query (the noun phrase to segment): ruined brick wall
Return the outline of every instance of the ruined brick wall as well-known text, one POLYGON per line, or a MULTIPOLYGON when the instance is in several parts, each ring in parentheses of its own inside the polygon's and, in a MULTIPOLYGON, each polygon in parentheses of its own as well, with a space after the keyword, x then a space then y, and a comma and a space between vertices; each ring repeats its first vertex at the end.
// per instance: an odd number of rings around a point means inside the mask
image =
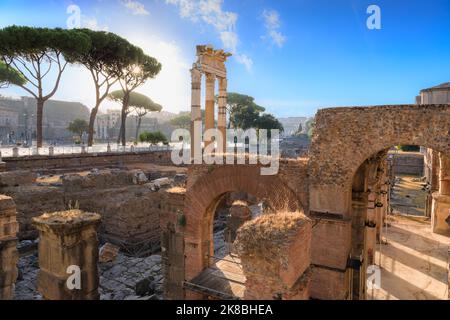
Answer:
POLYGON ((132 163, 150 163, 164 165, 173 165, 171 158, 171 151, 150 151, 146 152, 108 153, 93 153, 79 154, 57 155, 52 156, 44 155, 37 155, 18 157, 7 157, 2 159, 6 164, 7 170, 34 169, 48 169, 85 167, 89 168, 103 166, 114 166, 132 163))
POLYGON ((311 277, 310 265, 311 261, 311 230, 312 222, 304 214, 279 212, 275 214, 265 215, 247 222, 239 229, 235 243, 246 279, 244 299, 261 300, 283 299, 287 300, 296 299, 309 299, 309 285, 311 277))
MULTIPOLYGON (((75 206, 85 211, 96 212, 102 216, 102 224, 99 230, 102 239, 120 245, 140 247, 149 247, 145 250, 155 251, 159 249, 160 241, 160 224, 159 220, 161 199, 163 194, 163 189, 155 188, 151 183, 143 184, 135 184, 136 170, 103 170, 86 175, 72 174, 63 176, 62 181, 48 184, 36 183, 14 186, 1 187, 1 192, 10 196, 15 200, 18 212, 17 216, 20 226, 19 238, 24 239, 34 239, 37 235, 37 230, 31 225, 32 218, 47 212, 62 211, 75 206)), ((171 171, 160 174, 171 174, 171 171)))
MULTIPOLYGON (((229 177, 228 181, 223 182, 224 186, 227 191, 243 191, 251 194, 251 188, 256 189, 250 184, 241 183, 234 181, 231 177, 239 175, 240 171, 242 178, 246 177, 250 181, 261 184, 261 189, 280 191, 273 187, 282 184, 294 194, 302 208, 303 211, 308 212, 308 158, 302 159, 280 159, 279 170, 276 175, 261 176, 260 172, 261 164, 253 165, 193 165, 189 166, 188 171, 187 190, 189 191, 200 179, 209 177, 213 180, 225 176, 229 177), (233 171, 231 175, 227 174, 228 171, 233 171)), ((267 193, 262 190, 258 190, 258 194, 267 193)))
POLYGON ((450 105, 395 105, 391 106, 359 107, 332 108, 319 110, 316 115, 316 123, 310 153, 310 185, 333 185, 342 186, 350 184, 354 174, 363 161, 380 151, 395 145, 417 145, 431 148, 444 153, 450 154, 450 135, 448 134, 450 121, 450 105))

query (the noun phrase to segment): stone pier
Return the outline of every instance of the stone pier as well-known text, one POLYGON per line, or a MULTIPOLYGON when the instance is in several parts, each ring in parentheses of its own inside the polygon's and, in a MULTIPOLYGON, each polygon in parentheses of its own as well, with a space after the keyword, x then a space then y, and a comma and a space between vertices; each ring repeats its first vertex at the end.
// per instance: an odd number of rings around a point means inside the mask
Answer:
POLYGON ((434 232, 450 236, 450 226, 446 223, 446 219, 450 216, 450 158, 440 154, 439 190, 438 192, 433 193, 432 207, 432 211, 431 215, 433 232, 434 232))
POLYGON ((309 290, 311 278, 311 231, 312 225, 311 220, 301 213, 279 213, 270 215, 264 215, 246 223, 239 229, 235 243, 241 262, 244 274, 246 278, 244 299, 249 300, 309 300, 309 290))
POLYGON ((19 227, 16 218, 16 207, 14 201, 9 196, 0 195, 0 300, 11 300, 14 296, 14 287, 18 274, 17 264, 18 260, 17 243, 16 233, 17 233, 19 227))
POLYGON ((69 210, 50 214, 46 214, 33 219, 33 225, 39 230, 39 260, 40 270, 38 276, 38 290, 46 300, 92 300, 99 299, 98 287, 99 283, 99 278, 97 266, 98 260, 98 242, 96 230, 100 223, 100 215, 93 213, 88 213, 77 210, 69 210))
POLYGON ((160 225, 162 233, 161 236, 161 251, 164 273, 164 298, 170 300, 181 299, 185 299, 185 292, 183 286, 185 278, 184 233, 185 219, 184 213, 185 189, 180 187, 176 187, 167 190, 164 197, 161 202, 160 225))

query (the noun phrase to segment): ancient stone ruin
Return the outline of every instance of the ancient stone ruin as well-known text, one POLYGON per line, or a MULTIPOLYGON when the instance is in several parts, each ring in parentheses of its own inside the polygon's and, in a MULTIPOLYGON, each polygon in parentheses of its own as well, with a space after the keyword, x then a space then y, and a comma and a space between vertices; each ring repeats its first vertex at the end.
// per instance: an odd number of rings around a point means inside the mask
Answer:
MULTIPOLYGON (((386 242, 388 229, 393 221, 389 208, 395 181, 395 171, 406 163, 393 164, 391 147, 399 145, 415 145, 427 148, 431 159, 423 164, 430 167, 431 190, 427 198, 432 242, 423 240, 420 244, 444 246, 450 234, 450 105, 422 104, 320 109, 315 118, 315 129, 308 155, 301 158, 280 158, 278 174, 261 176, 261 164, 195 164, 176 166, 169 161, 171 150, 117 155, 60 155, 5 158, 0 175, 0 271, 0 299, 240 299, 368 299, 373 294, 368 285, 368 270, 378 264, 377 251, 386 242), (224 212, 222 233, 225 241, 233 245, 220 257, 215 251, 215 218, 219 209, 224 212), (82 289, 68 288, 68 281, 79 267, 82 289), (260 213, 253 214, 256 206, 260 213)), ((198 60, 192 67, 192 131, 195 121, 201 120, 201 75, 206 75, 206 129, 214 128, 214 81, 219 78, 218 129, 225 130, 225 112, 227 84, 225 62, 229 54, 208 46, 198 46, 197 51, 198 60)), ((400 247, 393 239, 391 249, 400 247)))

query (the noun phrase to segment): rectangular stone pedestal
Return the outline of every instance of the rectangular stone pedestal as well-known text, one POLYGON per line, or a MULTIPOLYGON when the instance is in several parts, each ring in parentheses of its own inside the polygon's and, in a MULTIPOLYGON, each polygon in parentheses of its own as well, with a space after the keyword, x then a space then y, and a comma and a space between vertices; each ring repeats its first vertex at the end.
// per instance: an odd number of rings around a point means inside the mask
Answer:
POLYGON ((17 264, 18 260, 17 243, 16 234, 18 230, 18 224, 16 220, 16 208, 13 200, 9 197, 0 194, 0 300, 8 300, 14 298, 14 287, 18 274, 17 264))
POLYGON ((96 229, 100 223, 100 215, 93 213, 87 213, 77 210, 72 210, 50 214, 46 214, 33 219, 33 224, 38 230, 40 235, 39 248, 39 260, 40 270, 38 276, 38 290, 46 300, 90 300, 99 299, 98 287, 99 283, 99 278, 97 266, 98 260, 98 242, 96 229))
POLYGON ((251 300, 283 299, 287 300, 302 299, 309 299, 309 293, 311 254, 311 220, 301 213, 278 213, 260 217, 246 223, 238 231, 235 246, 241 261, 243 272, 246 278, 244 299, 251 300))

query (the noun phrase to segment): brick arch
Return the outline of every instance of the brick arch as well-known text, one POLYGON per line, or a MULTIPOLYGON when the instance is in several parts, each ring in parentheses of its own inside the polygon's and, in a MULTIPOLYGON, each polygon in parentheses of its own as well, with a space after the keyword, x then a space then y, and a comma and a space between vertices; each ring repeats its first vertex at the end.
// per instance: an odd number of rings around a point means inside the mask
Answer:
POLYGON ((185 235, 186 279, 191 279, 202 271, 210 263, 206 257, 208 253, 212 254, 213 247, 212 240, 212 225, 216 208, 223 195, 229 192, 247 192, 262 201, 266 201, 270 207, 276 210, 303 211, 303 207, 297 195, 277 176, 262 176, 258 165, 224 165, 215 167, 210 172, 206 172, 187 189, 184 214, 186 218, 185 235))
POLYGON ((354 174, 364 161, 380 151, 399 144, 407 144, 424 146, 443 153, 450 155, 450 105, 397 105, 393 106, 385 106, 323 109, 316 114, 316 126, 311 147, 309 168, 310 184, 310 202, 311 210, 322 212, 328 212, 343 214, 348 214, 349 201, 341 197, 348 198, 354 174), (332 204, 320 205, 327 202, 326 198, 342 198, 334 209, 332 204))

